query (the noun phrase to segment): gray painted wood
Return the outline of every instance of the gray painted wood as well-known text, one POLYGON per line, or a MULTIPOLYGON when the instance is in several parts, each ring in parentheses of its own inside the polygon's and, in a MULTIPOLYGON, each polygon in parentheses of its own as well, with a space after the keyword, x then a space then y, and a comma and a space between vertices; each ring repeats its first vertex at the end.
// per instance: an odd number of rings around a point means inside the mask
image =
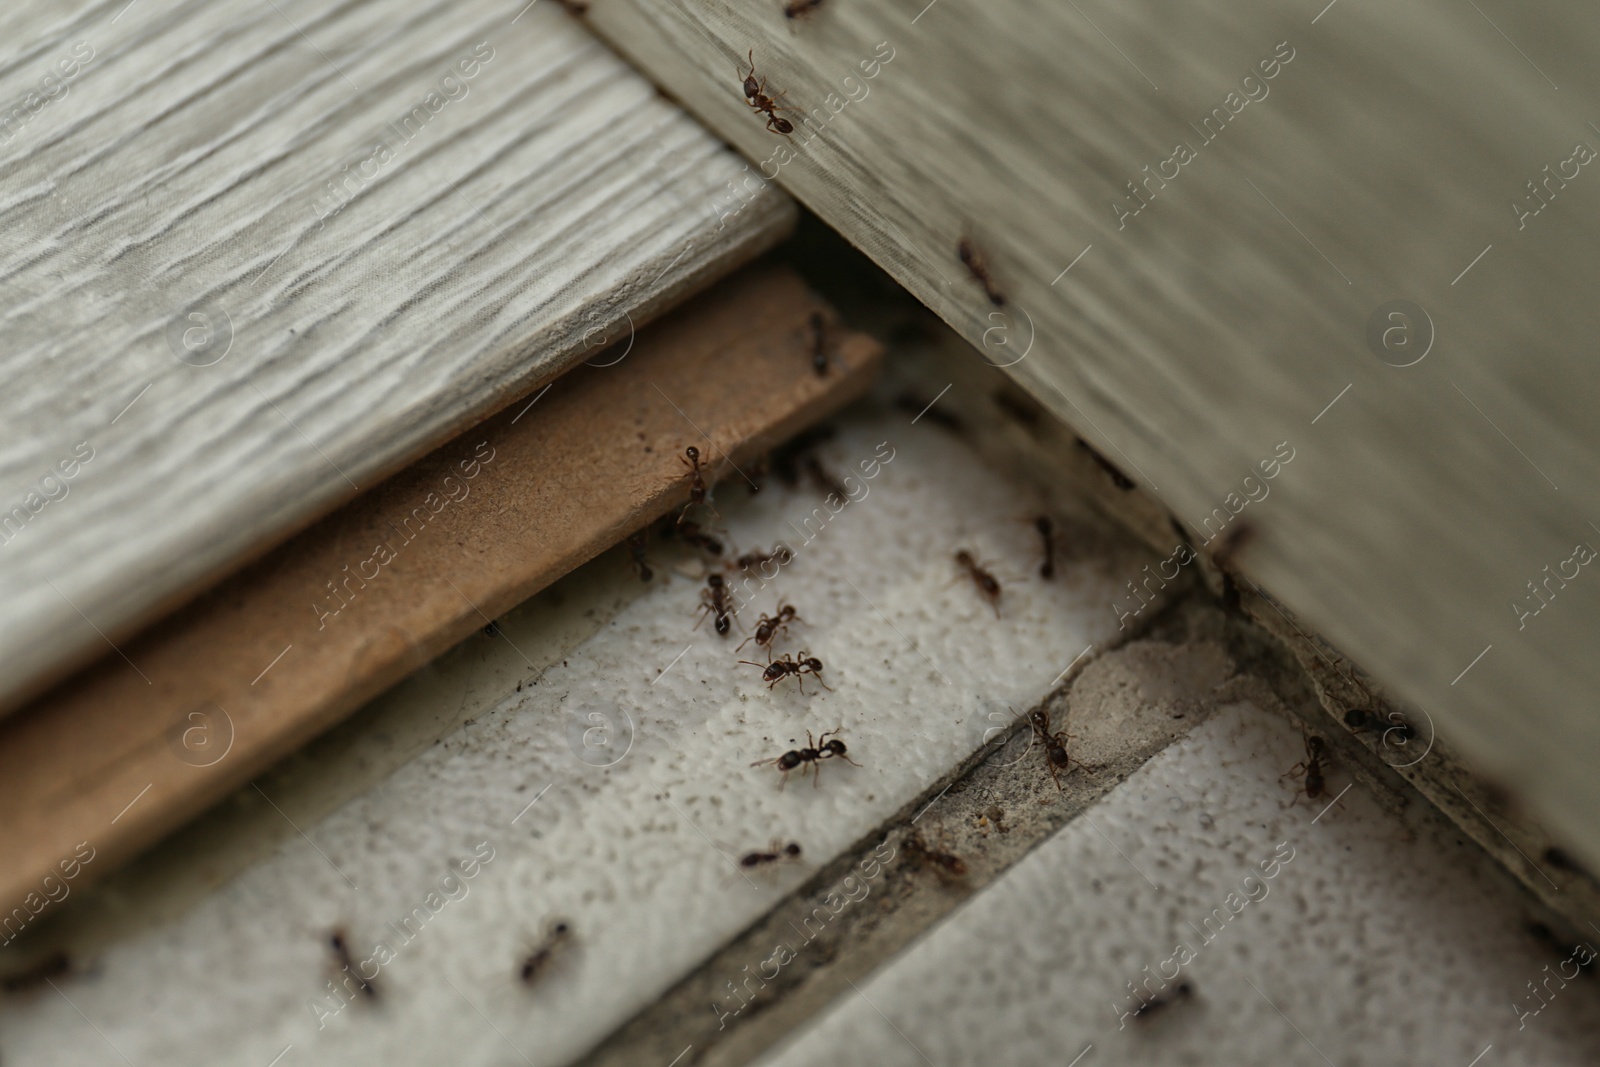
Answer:
POLYGON ((792 223, 793 205, 778 191, 724 205, 742 164, 552 3, 528 7, 499 0, 361 0, 330 6, 307 1, 37 0, 0 9, 0 141, 0 374, 0 522, 0 703, 9 703, 151 616, 562 369, 780 237, 792 223))
POLYGON ((1600 172, 1585 159, 1600 145, 1593 17, 1575 6, 1432 0, 1160 3, 1099 0, 828 0, 806 19, 785 19, 779 0, 595 0, 590 22, 661 84, 876 260, 1141 484, 1159 495, 1198 540, 1251 528, 1236 564, 1388 684, 1593 861, 1600 861, 1600 718, 1592 710, 1599 677, 1600 576, 1581 560, 1600 539, 1593 414, 1600 390, 1593 353, 1600 307, 1592 298, 1600 172), (793 112, 794 137, 774 136, 745 102, 738 66, 753 47, 759 75, 793 112), (1434 339, 1378 315, 1379 348, 1365 338, 1374 315, 1396 298, 1422 306, 1434 339), (963 235, 980 250, 1007 305, 997 310, 956 255, 963 235), (1295 458, 1261 480, 1279 446, 1295 458))

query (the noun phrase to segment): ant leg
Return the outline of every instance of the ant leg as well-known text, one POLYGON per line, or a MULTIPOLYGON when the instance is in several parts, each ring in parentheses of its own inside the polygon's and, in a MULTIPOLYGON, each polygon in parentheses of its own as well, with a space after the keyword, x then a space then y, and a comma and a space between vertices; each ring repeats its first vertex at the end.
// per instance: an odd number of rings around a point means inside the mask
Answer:
POLYGON ((819 684, 823 686, 823 688, 831 692, 834 691, 823 680, 820 675, 820 673, 813 672, 813 674, 819 684))

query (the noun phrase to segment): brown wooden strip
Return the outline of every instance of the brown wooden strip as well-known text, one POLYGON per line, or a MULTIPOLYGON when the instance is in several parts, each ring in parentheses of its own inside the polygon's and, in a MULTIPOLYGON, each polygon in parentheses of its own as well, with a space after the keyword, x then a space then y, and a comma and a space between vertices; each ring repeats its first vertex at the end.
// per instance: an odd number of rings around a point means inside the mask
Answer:
MULTIPOLYGON (((243 783, 436 654, 687 498, 684 446, 696 443, 718 477, 731 472, 730 459, 765 448, 864 392, 881 359, 881 347, 862 335, 832 330, 829 371, 820 377, 812 367, 810 315, 824 307, 788 269, 761 268, 729 280, 642 333, 620 363, 578 369, 459 438, 328 517, 177 613, 66 682, 0 724, 0 875, 1 937, 15 934, 33 908, 46 913, 44 879, 84 841, 95 851, 72 884, 99 876, 243 783)), ((622 342, 593 361, 617 360, 622 342)))

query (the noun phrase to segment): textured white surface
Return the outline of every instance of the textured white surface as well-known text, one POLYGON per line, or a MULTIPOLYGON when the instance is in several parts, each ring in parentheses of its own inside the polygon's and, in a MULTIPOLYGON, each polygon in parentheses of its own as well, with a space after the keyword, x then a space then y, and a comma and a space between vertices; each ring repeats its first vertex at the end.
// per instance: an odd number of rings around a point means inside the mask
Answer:
MULTIPOLYGON (((1543 981, 1565 958, 1526 933, 1522 893, 1432 811, 1390 816, 1356 786, 1324 815, 1324 803, 1290 802, 1292 785, 1277 778, 1302 757, 1301 738, 1282 720, 1243 704, 1223 710, 1138 772, 899 957, 838 1001, 764 1061, 767 1067, 869 1063, 885 1067, 990 1063, 1065 1067, 1092 1045, 1081 1064, 1317 1064, 1570 1065, 1600 1063, 1600 992, 1591 978, 1569 984, 1519 1030, 1517 1012, 1538 1005, 1524 983, 1543 981), (1157 972, 1181 941, 1197 953, 1177 979, 1192 982, 1196 997, 1122 1026, 1119 1013, 1137 1004, 1126 985, 1157 972), (1235 918, 1196 930, 1282 842, 1294 853, 1273 878, 1247 887, 1259 902, 1244 904, 1235 918)), ((1331 794, 1350 784, 1336 768, 1329 776, 1331 794)))
MULTIPOLYGON (((177 919, 113 941, 87 974, 0 1009, 0 1049, 7 1065, 99 1063, 111 1056, 107 1040, 135 1063, 264 1065, 292 1043, 288 1064, 563 1062, 602 1038, 768 907, 809 869, 876 826, 978 746, 991 721, 974 710, 1025 706, 1088 644, 1108 639, 1116 625, 1107 604, 1135 566, 1068 552, 1054 584, 1025 579, 1039 562, 1026 489, 1006 481, 939 430, 857 413, 819 454, 840 475, 887 443, 896 451, 859 502, 850 504, 807 546, 795 528, 820 502, 810 485, 789 493, 775 483, 751 499, 736 475, 719 488, 719 504, 741 550, 786 539, 798 556, 754 606, 770 612, 784 596, 805 616, 782 649, 820 655, 832 693, 787 682, 770 691, 732 651, 740 639, 693 627, 700 583, 678 575, 650 590, 553 666, 538 687, 525 687, 338 810, 177 919), (484 840, 495 856, 379 975, 380 1000, 348 1007, 319 1031, 309 1002, 329 978, 328 929, 343 925, 359 960, 398 921, 484 840), (791 740, 840 725, 860 769, 833 762, 815 787, 749 763, 795 747, 791 740), (633 747, 609 769, 579 760, 590 712, 623 709, 633 724, 633 747), (808 863, 746 882, 711 842, 737 853, 777 836, 802 842, 808 863), (573 922, 575 946, 531 991, 516 981, 517 966, 553 916, 573 922), (999 621, 950 558, 958 547, 973 548, 1007 583, 999 621)), ((535 637, 508 627, 508 637, 531 648, 535 637)))

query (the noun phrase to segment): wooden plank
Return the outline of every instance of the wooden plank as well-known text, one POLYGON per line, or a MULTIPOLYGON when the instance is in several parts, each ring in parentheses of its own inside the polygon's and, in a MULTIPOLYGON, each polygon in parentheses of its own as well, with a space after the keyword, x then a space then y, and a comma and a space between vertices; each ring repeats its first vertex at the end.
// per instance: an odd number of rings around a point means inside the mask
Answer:
POLYGON ((1244 2, 1055 4, 1044 0, 835 0, 791 21, 777 2, 594 0, 589 22, 780 184, 835 226, 1135 479, 1161 497, 1198 542, 1252 529, 1238 565, 1416 708, 1566 839, 1600 863, 1600 720, 1589 711, 1600 668, 1589 647, 1600 626, 1600 599, 1581 592, 1600 508, 1592 461, 1600 367, 1585 358, 1600 317, 1587 291, 1598 233, 1588 161, 1599 140, 1583 105, 1600 87, 1592 36, 1576 10, 1418 1, 1387 5, 1244 2), (751 49, 768 94, 782 94, 795 135, 776 137, 746 102, 737 70, 751 49), (965 237, 986 261, 1002 310, 957 256, 965 237))
MULTIPOLYGON (((683 447, 697 442, 714 477, 727 474, 740 451, 762 450, 865 391, 880 361, 881 347, 863 335, 834 330, 826 376, 813 370, 810 315, 824 308, 788 270, 763 269, 730 280, 640 335, 624 362, 575 370, 523 407, 502 413, 357 499, 130 642, 123 649, 151 681, 148 686, 116 656, 107 656, 0 725, 0 855, 0 897, 8 916, 78 842, 90 840, 97 856, 84 875, 96 878, 255 775, 415 668, 687 497, 683 447)), ((528 662, 526 678, 538 678, 541 667, 528 662)))
POLYGON ((792 204, 771 189, 738 201, 744 211, 718 213, 741 163, 557 8, 485 0, 361 0, 332 7, 306 0, 146 3, 70 0, 6 5, 0 13, 0 99, 18 104, 0 112, 0 308, 6 328, 0 463, 0 705, 18 698, 346 500, 778 239, 792 223, 792 204))

